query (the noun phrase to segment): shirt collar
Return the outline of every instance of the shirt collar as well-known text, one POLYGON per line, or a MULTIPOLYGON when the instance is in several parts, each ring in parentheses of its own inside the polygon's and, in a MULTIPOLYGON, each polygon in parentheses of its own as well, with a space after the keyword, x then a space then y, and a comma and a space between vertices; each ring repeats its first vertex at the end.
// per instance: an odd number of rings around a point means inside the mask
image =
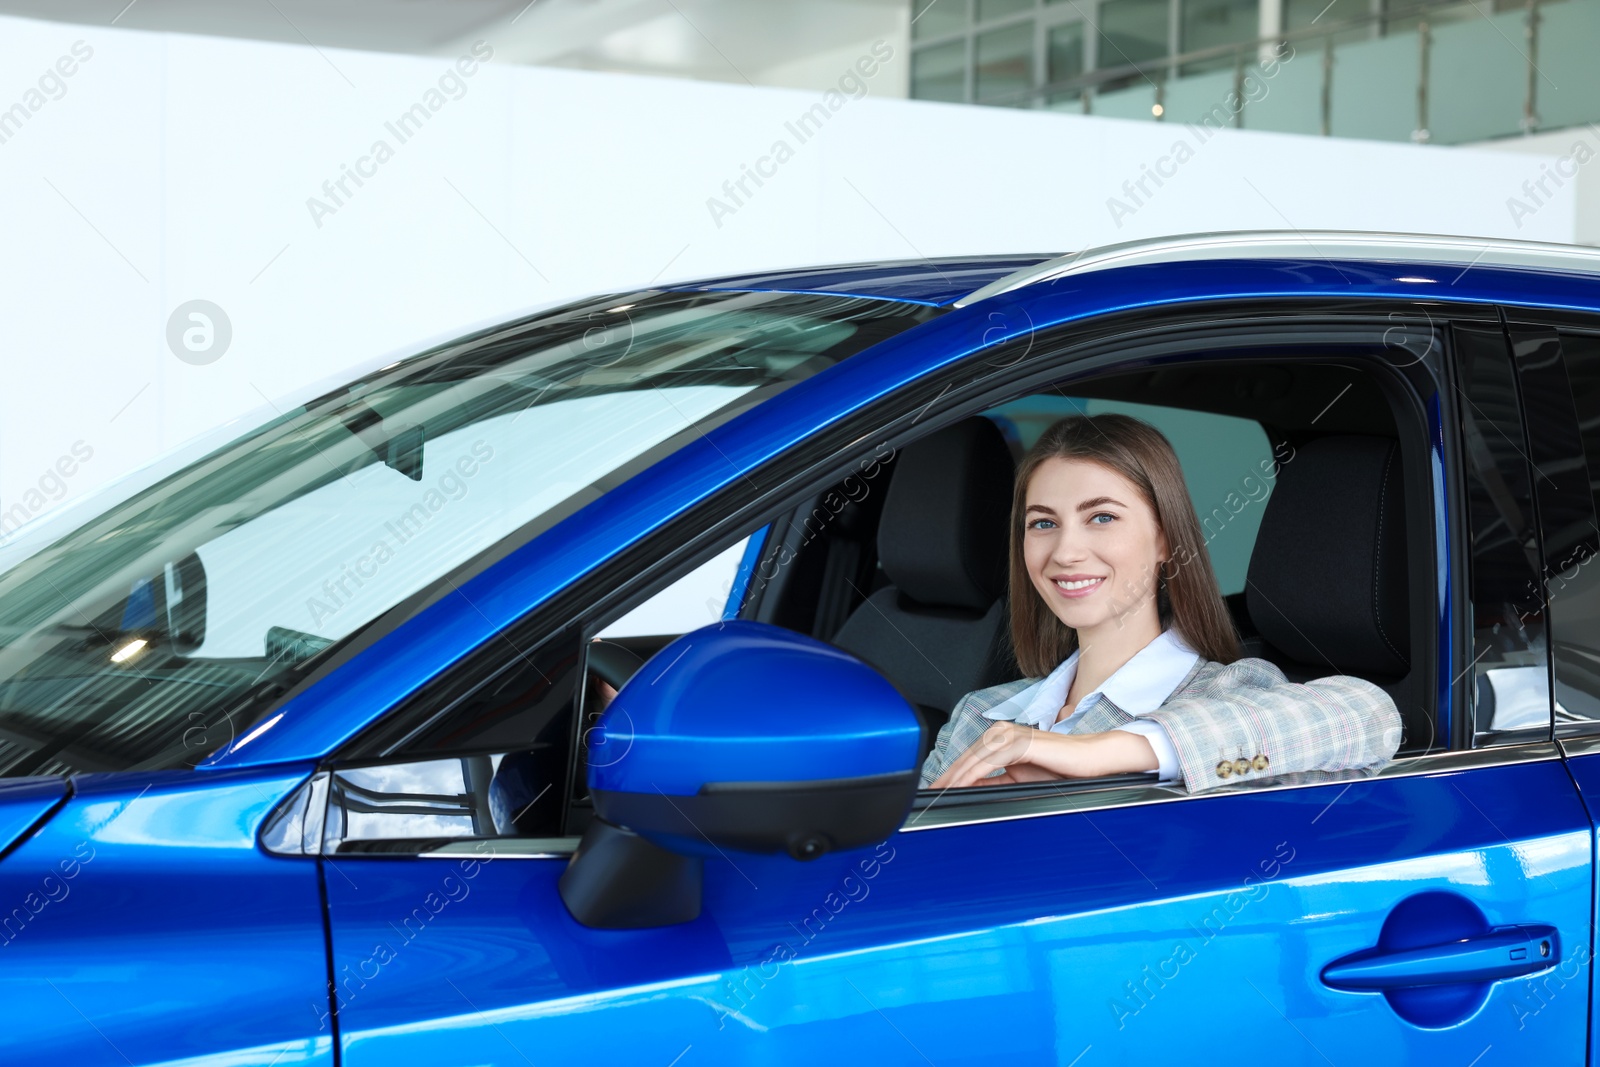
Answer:
MULTIPOLYGON (((1200 656, 1173 631, 1168 628, 1132 657, 1097 689, 1085 695, 1071 714, 1075 717, 1080 709, 1087 710, 1100 698, 1104 698, 1126 713, 1139 716, 1159 708, 1194 667, 1200 656)), ((1075 650, 1045 678, 984 713, 989 719, 1008 719, 1047 730, 1053 727, 1075 678, 1079 652, 1075 650)))

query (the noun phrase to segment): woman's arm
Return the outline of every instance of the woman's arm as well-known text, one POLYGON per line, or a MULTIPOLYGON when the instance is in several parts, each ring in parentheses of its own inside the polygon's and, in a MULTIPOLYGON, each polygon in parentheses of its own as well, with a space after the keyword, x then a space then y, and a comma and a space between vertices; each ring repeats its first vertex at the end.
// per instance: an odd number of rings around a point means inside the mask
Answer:
POLYGON ((1350 676, 1334 676, 1292 684, 1264 660, 1242 660, 1228 666, 1198 695, 1176 699, 1141 717, 1164 726, 1179 758, 1186 790, 1192 792, 1239 780, 1238 760, 1249 765, 1242 775, 1250 780, 1305 771, 1338 771, 1378 766, 1392 758, 1399 747, 1403 722, 1391 697, 1374 683, 1350 676), (1223 762, 1230 762, 1229 774, 1219 772, 1223 762))
POLYGON ((1156 770, 1160 764, 1152 744, 1140 734, 1119 730, 1093 734, 1059 734, 1007 721, 995 722, 969 747, 954 759, 929 787, 934 789, 957 788, 978 784, 1007 784, 1073 777, 1095 777, 1132 771, 1156 770), (1000 768, 1005 768, 1005 774, 993 775, 1000 768))
MULTIPOLYGON (((1302 684, 1290 683, 1266 661, 1248 660, 1229 665, 1198 694, 1177 699, 1137 719, 1164 727, 1181 767, 1184 788, 1191 793, 1246 778, 1262 778, 1308 771, 1339 771, 1377 766, 1392 758, 1399 745, 1402 723, 1392 699, 1375 684, 1349 676, 1333 676, 1302 684), (1250 769, 1236 772, 1239 760, 1244 760, 1250 769), (1219 773, 1222 762, 1229 763, 1229 774, 1219 773)), ((993 723, 964 750, 942 761, 931 789, 1102 775, 1159 768, 1156 752, 1144 736, 1124 730, 1063 735, 1006 722, 993 723)))
POLYGON ((922 767, 919 788, 927 788, 931 782, 939 777, 948 766, 953 756, 950 747, 950 740, 964 705, 964 701, 955 714, 939 730, 934 743, 926 758, 922 767))

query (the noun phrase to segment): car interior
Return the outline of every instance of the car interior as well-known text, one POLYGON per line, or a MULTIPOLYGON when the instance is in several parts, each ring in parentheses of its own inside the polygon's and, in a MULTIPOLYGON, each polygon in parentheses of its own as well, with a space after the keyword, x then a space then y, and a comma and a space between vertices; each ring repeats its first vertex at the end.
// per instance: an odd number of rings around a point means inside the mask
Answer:
MULTIPOLYGON (((1362 364, 1330 361, 1248 361, 1218 359, 1110 374, 1031 394, 939 429, 898 450, 864 493, 848 479, 800 504, 773 523, 739 616, 795 629, 851 652, 891 680, 922 718, 924 756, 963 694, 1021 676, 1010 652, 1005 540, 1015 465, 1044 428, 1065 414, 1119 411, 1151 421, 1169 437, 1179 455, 1225 598, 1247 655, 1268 659, 1293 682, 1342 673, 1370 679, 1392 695, 1405 721, 1401 755, 1433 748, 1433 665, 1411 649, 1431 649, 1427 605, 1432 562, 1431 532, 1425 437, 1419 414, 1388 382, 1362 364)), ((590 646, 591 664, 620 679, 677 635, 611 637, 590 646)), ((1154 781, 1152 772, 1117 777, 1154 781)))

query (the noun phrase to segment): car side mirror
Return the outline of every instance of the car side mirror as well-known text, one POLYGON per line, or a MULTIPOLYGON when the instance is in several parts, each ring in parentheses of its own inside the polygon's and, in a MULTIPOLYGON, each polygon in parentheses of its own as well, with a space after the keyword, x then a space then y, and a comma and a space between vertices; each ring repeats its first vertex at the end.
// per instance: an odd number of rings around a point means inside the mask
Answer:
POLYGON ((699 915, 703 860, 726 852, 785 853, 799 861, 882 841, 902 825, 918 787, 919 719, 890 682, 861 661, 830 645, 775 626, 736 619, 708 626, 678 638, 652 657, 619 691, 587 738, 588 781, 596 813, 560 882, 561 898, 578 922, 597 928, 636 928, 690 921, 699 915))

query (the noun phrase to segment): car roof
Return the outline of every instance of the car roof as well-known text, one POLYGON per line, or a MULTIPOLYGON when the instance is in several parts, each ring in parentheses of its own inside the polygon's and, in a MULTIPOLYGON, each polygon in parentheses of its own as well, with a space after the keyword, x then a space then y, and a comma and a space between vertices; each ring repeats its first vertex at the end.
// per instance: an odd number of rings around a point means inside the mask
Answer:
POLYGON ((952 302, 953 307, 963 307, 1000 294, 1067 277, 1125 267, 1202 261, 1299 260, 1362 263, 1458 264, 1465 271, 1474 267, 1573 272, 1600 277, 1600 248, 1477 237, 1404 233, 1341 231, 1262 230, 1218 232, 1158 237, 1096 247, 1022 267, 952 302))
POLYGON ((1026 269, 1060 258, 1055 252, 1027 254, 951 257, 799 268, 731 276, 671 287, 682 291, 767 291, 858 296, 945 307, 965 296, 1026 269))
POLYGON ((997 295, 1067 277, 1123 267, 1214 260, 1301 259, 1372 264, 1388 262, 1459 264, 1464 270, 1482 266, 1568 272, 1600 276, 1600 248, 1489 238, 1392 232, 1261 230, 1217 232, 1156 237, 1082 249, 1065 255, 1043 253, 935 258, 799 268, 723 277, 673 286, 680 291, 764 291, 847 295, 960 308, 997 295))

